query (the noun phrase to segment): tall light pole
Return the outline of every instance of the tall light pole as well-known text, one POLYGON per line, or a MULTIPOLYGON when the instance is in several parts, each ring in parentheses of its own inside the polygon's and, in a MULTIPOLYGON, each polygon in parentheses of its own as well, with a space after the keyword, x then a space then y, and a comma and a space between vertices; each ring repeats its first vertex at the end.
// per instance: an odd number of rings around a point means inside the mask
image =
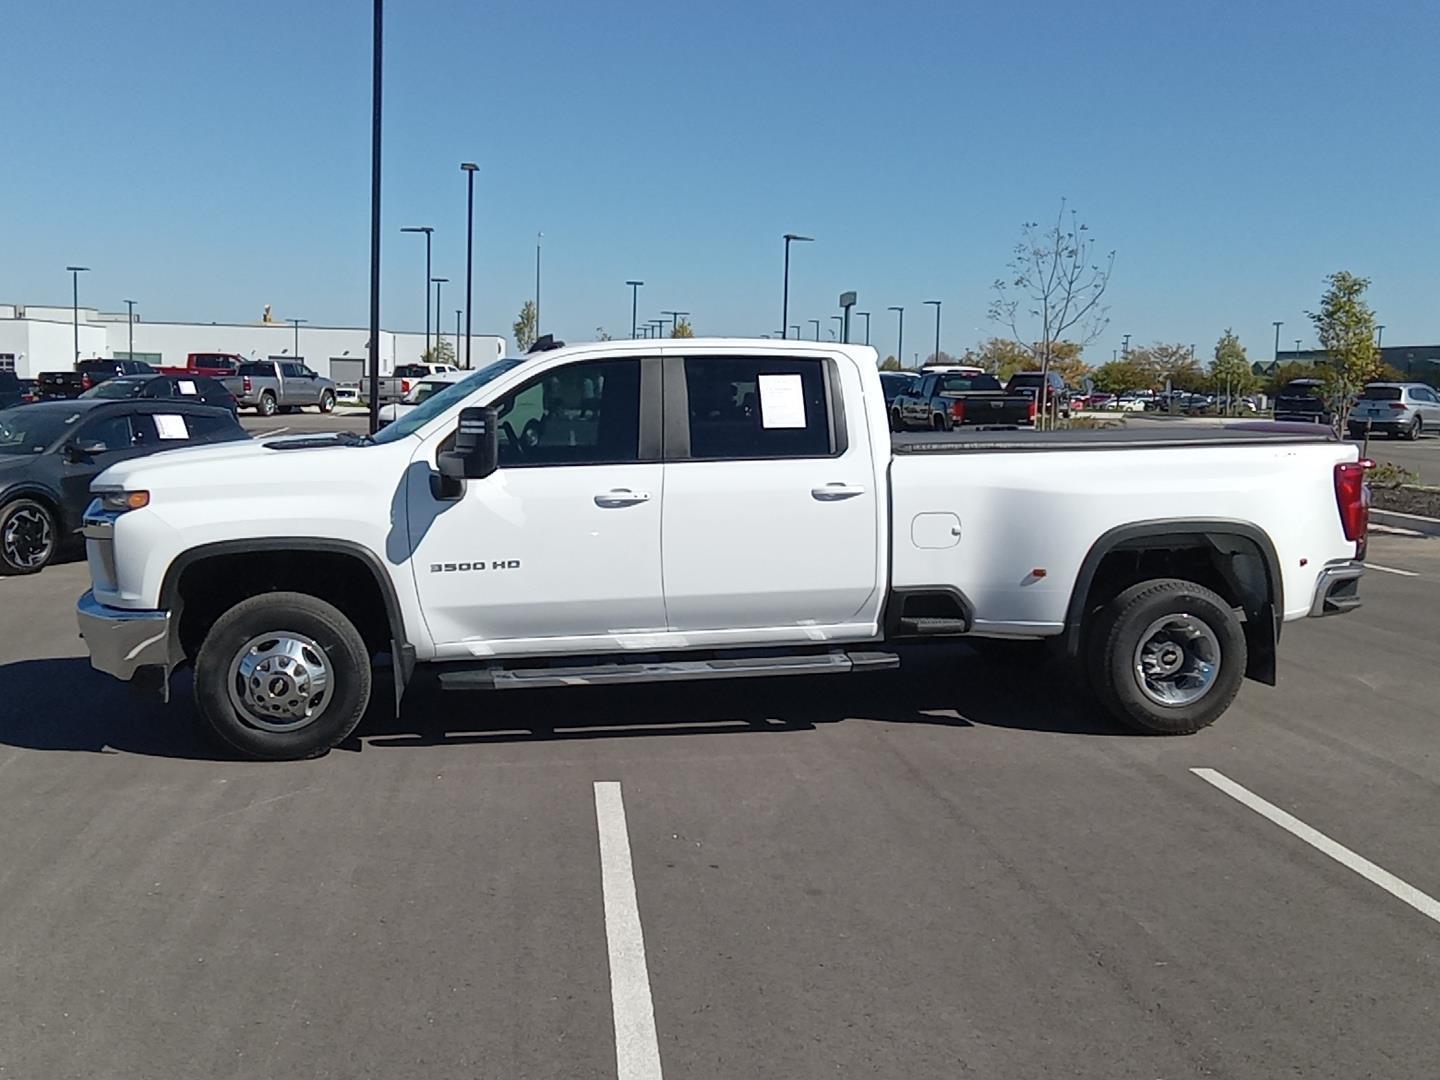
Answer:
MULTIPOLYGON (((814 238, 788 233, 783 235, 784 245, 784 271, 782 295, 782 327, 786 327, 788 323, 788 286, 790 251, 790 243, 795 242, 812 242, 814 238)), ((818 340, 818 324, 815 338, 818 340)))
POLYGON ((865 343, 868 347, 870 343, 870 324, 871 312, 855 312, 857 316, 865 318, 866 322, 865 331, 865 343))
POLYGON ((429 284, 431 280, 431 256, 433 227, 427 226, 419 227, 402 227, 401 232, 410 233, 424 233, 426 242, 425 287, 426 320, 425 327, 425 353, 430 351, 431 305, 429 284))
POLYGON ((895 311, 898 315, 896 360, 903 370, 903 326, 904 306, 890 306, 888 310, 895 311))
POLYGON ((837 340, 839 339, 844 327, 845 321, 844 317, 840 315, 833 315, 829 317, 841 325, 836 330, 837 340))
POLYGON ((543 237, 543 232, 537 232, 536 253, 535 316, 535 334, 537 341, 541 333, 540 310, 541 284, 541 249, 543 237))
POLYGON ((286 320, 292 323, 294 327, 294 355, 297 361, 299 360, 298 336, 300 324, 308 322, 308 319, 294 318, 290 318, 286 320))
POLYGON ((936 300, 926 300, 923 304, 935 306, 936 327, 935 336, 935 348, 934 357, 936 362, 939 363, 940 347, 940 327, 941 305, 942 301, 936 300))
MULTIPOLYGON (((800 325, 792 325, 787 329, 794 332, 795 339, 799 341, 800 335, 800 325)), ((782 339, 787 338, 788 336, 788 332, 782 328, 782 339)))
POLYGON ((810 319, 807 321, 814 325, 815 331, 814 340, 819 341, 820 339, 820 319, 810 319))
POLYGON ((134 312, 134 306, 138 302, 130 298, 123 301, 127 306, 127 318, 129 333, 129 339, 127 359, 134 361, 133 336, 134 312))
POLYGON ((1123 335, 1121 354, 1124 357, 1128 357, 1129 353, 1129 341, 1131 336, 1130 332, 1123 335))
POLYGON ((1298 354, 1300 350, 1301 344, 1302 339, 1295 339, 1294 343, 1295 345, 1296 360, 1298 361, 1298 354))
MULTIPOLYGON (((457 322, 456 323, 456 361, 458 367, 460 352, 461 317, 462 313, 461 309, 456 309, 457 322)), ((467 358, 467 367, 468 365, 468 356, 467 358)))
POLYGON ((78 340, 78 273, 83 272, 88 272, 90 268, 79 266, 67 266, 66 270, 72 273, 72 313, 74 348, 74 361, 78 362, 80 355, 78 340))
POLYGON ((369 402, 370 406, 369 431, 373 434, 379 429, 380 279, 381 228, 381 163, 383 36, 383 0, 373 0, 372 85, 371 208, 369 326, 368 354, 370 385, 369 402))
POLYGON ((1273 363, 1278 365, 1278 355, 1280 339, 1280 332, 1283 325, 1283 321, 1274 321, 1272 324, 1275 330, 1274 347, 1274 353, 1272 359, 1273 363))
MULTIPOLYGON (((466 340, 464 365, 467 370, 471 368, 471 348, 470 344, 472 329, 470 317, 473 288, 473 231, 474 177, 479 165, 472 163, 463 163, 459 166, 467 175, 467 217, 466 240, 466 261, 465 330, 466 340)), ((459 353, 459 335, 457 326, 457 341, 456 364, 460 364, 459 353)))
POLYGON ((1382 347, 1384 324, 1377 324, 1376 347, 1378 351, 1382 347))
POLYGON ((678 324, 681 318, 690 314, 689 312, 681 311, 670 311, 662 310, 662 315, 667 315, 671 317, 672 333, 674 329, 678 328, 678 324))
POLYGON ((440 315, 441 311, 441 285, 450 279, 440 277, 434 277, 430 279, 435 286, 435 346, 434 353, 431 357, 431 362, 437 362, 441 337, 440 315))
POLYGON ((656 338, 661 338, 665 335, 663 334, 665 320, 661 319, 653 319, 647 321, 654 329, 652 336, 656 338))
POLYGON ((634 280, 628 280, 624 283, 632 289, 632 339, 636 338, 637 330, 638 288, 644 285, 644 281, 634 280))

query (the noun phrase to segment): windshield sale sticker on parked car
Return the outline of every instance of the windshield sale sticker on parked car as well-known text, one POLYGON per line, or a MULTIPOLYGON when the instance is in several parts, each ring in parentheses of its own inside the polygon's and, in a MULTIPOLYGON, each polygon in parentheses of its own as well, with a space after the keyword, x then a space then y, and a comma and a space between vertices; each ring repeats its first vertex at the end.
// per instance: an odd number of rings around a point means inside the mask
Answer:
POLYGON ((802 378, 799 374, 786 374, 772 375, 760 374, 758 378, 762 426, 767 429, 778 428, 804 428, 806 425, 802 378))
POLYGON ((185 440, 189 438, 188 426, 183 415, 158 414, 153 417, 159 438, 163 440, 185 440))
POLYGON ((178 391, 183 395, 196 395, 197 391, 195 382, 186 380, 181 380, 177 382, 178 391))

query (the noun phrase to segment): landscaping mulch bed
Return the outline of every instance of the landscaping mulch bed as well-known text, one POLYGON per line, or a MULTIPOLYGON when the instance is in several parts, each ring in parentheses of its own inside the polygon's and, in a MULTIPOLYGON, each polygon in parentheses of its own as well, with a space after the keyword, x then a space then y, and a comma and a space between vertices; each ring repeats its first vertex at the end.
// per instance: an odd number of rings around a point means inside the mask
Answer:
POLYGON ((1401 486, 1390 488, 1376 487, 1372 489, 1372 505, 1378 509, 1436 518, 1440 518, 1440 488, 1416 486, 1401 486))

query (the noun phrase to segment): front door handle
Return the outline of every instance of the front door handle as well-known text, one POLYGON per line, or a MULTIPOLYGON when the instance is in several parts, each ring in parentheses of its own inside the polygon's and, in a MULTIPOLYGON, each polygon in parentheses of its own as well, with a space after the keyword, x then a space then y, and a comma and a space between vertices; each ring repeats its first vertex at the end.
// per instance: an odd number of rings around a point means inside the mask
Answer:
POLYGON ((839 501, 865 494, 865 488, 858 486, 853 486, 840 483, 833 483, 821 487, 813 488, 810 495, 818 501, 839 501))
POLYGON ((621 508, 641 504, 649 501, 650 497, 649 493, 629 490, 621 488, 599 493, 594 496, 594 501, 597 506, 603 508, 621 508))

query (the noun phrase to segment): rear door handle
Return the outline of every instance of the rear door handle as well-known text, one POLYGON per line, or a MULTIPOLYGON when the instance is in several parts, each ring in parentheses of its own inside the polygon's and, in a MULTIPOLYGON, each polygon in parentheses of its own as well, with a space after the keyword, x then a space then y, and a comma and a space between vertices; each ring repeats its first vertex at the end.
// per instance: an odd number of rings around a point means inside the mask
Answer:
POLYGON ((641 504, 649 501, 650 497, 649 493, 634 491, 627 489, 613 489, 607 492, 598 493, 594 497, 594 501, 597 506, 604 508, 621 508, 641 504))
POLYGON ((818 501, 839 501, 865 494, 865 488, 858 486, 853 486, 840 483, 833 483, 821 487, 813 488, 810 495, 818 501))

